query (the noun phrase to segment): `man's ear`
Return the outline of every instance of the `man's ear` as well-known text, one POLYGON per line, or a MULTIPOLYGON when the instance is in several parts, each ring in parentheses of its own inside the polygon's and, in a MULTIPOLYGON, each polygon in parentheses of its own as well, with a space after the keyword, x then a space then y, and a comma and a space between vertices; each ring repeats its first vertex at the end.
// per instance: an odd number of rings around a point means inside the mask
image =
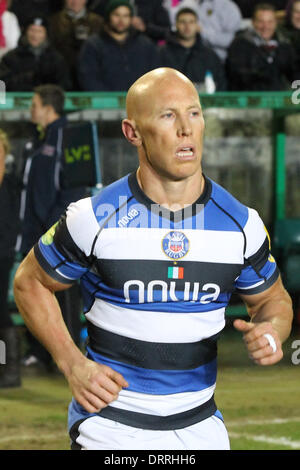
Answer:
POLYGON ((133 145, 137 147, 138 147, 142 145, 142 139, 140 134, 138 130, 137 129, 136 124, 134 120, 124 119, 122 122, 122 130, 124 135, 129 142, 133 145))

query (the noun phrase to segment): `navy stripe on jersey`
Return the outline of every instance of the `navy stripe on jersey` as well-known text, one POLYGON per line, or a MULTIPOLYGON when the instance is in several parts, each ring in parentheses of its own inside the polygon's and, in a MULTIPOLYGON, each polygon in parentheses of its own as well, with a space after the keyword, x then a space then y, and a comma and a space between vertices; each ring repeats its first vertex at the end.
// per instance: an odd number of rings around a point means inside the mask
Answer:
POLYGON ((89 345, 93 351, 110 359, 142 368, 162 370, 179 370, 196 368, 211 361, 217 357, 217 340, 220 335, 215 335, 207 339, 193 343, 161 343, 137 340, 112 333, 96 326, 88 322, 88 327, 89 345))
POLYGON ((216 269, 216 263, 189 261, 180 261, 175 264, 171 261, 153 260, 147 260, 147 269, 144 269, 146 260, 125 260, 104 259, 95 261, 95 266, 100 278, 107 280, 107 285, 114 289, 118 289, 122 288, 125 282, 135 279, 138 279, 146 285, 153 280, 162 280, 169 283, 173 280, 169 274, 168 268, 176 267, 185 269, 183 279, 176 279, 176 290, 184 290, 186 281, 192 283, 196 281, 201 286, 210 283, 217 284, 222 292, 234 290, 234 281, 241 273, 243 265, 238 264, 218 263, 218 269, 216 269))
POLYGON ((266 237, 264 242, 257 252, 248 258, 247 257, 246 263, 252 267, 259 276, 260 274, 260 270, 264 267, 268 260, 270 252, 269 247, 269 242, 267 237, 266 237))
POLYGON ((138 428, 154 430, 170 430, 181 429, 204 420, 213 415, 217 410, 217 408, 213 396, 207 402, 197 407, 184 412, 166 416, 158 416, 124 410, 110 406, 104 408, 97 414, 102 417, 120 422, 120 423, 138 428))
POLYGON ((213 395, 210 399, 201 405, 187 411, 165 416, 161 416, 130 411, 111 406, 107 406, 97 413, 89 413, 73 398, 69 407, 68 425, 70 436, 74 444, 74 449, 77 448, 76 440, 79 434, 78 428, 83 421, 88 418, 94 416, 99 416, 119 422, 136 428, 160 430, 171 430, 180 429, 197 423, 214 415, 223 421, 223 417, 217 409, 213 395))
POLYGON ((180 370, 163 370, 143 368, 123 363, 110 359, 95 352, 89 347, 87 347, 87 357, 101 364, 107 365, 122 375, 130 385, 126 390, 143 393, 159 395, 197 391, 205 389, 215 384, 216 380, 217 366, 216 358, 208 363, 192 369, 180 370))

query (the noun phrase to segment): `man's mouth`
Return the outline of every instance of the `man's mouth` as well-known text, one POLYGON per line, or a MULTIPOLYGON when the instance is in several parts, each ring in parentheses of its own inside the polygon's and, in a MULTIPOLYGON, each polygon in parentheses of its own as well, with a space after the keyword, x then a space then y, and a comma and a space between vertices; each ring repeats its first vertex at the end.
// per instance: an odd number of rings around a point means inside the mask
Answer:
POLYGON ((189 146, 185 146, 187 147, 182 147, 176 150, 176 156, 180 158, 193 157, 194 155, 194 148, 189 146))

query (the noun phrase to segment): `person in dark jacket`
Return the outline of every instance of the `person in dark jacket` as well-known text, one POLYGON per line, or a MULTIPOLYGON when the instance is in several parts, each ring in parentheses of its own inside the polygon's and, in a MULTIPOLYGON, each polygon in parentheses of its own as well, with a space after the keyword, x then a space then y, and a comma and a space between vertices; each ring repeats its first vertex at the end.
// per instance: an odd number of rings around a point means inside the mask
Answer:
MULTIPOLYGON (((145 34, 156 42, 157 41, 164 40, 170 31, 171 27, 169 15, 167 10, 163 5, 163 0, 131 0, 130 2, 133 8, 132 27, 145 34)), ((89 4, 91 9, 103 17, 105 16, 105 9, 109 0, 92 0, 89 4)))
POLYGON ((77 80, 77 65, 78 55, 81 47, 88 37, 100 31, 103 21, 99 15, 89 11, 86 7, 87 0, 65 0, 65 7, 59 12, 52 16, 49 20, 49 37, 53 46, 62 54, 68 66, 72 82, 72 90, 78 90, 79 86, 77 80))
POLYGON ((47 20, 41 17, 34 17, 29 22, 24 34, 20 39, 18 47, 10 51, 4 55, 0 64, 0 80, 5 82, 7 91, 32 91, 37 85, 52 83, 60 86, 68 90, 70 86, 70 80, 68 70, 62 55, 51 46, 48 41, 47 28, 47 20))
POLYGON ((199 91, 206 91, 205 82, 207 73, 210 73, 214 82, 217 91, 226 90, 226 79, 223 65, 214 51, 204 44, 199 33, 197 33, 198 28, 197 15, 193 9, 189 8, 183 8, 176 14, 176 32, 170 35, 166 44, 160 47, 160 56, 162 66, 174 68, 186 75, 195 85, 199 91))
POLYGON ((78 73, 79 82, 82 90, 89 91, 126 91, 137 78, 143 74, 155 68, 159 65, 158 51, 156 45, 147 37, 141 33, 134 31, 131 27, 131 21, 133 10, 128 1, 112 0, 108 3, 106 10, 104 30, 101 34, 92 36, 86 41, 82 48, 79 56, 78 73))
POLYGON ((17 387, 21 385, 21 381, 19 361, 19 346, 18 333, 10 315, 8 301, 8 295, 10 275, 13 265, 15 257, 15 243, 19 224, 18 211, 18 182, 15 176, 14 171, 13 157, 9 154, 10 146, 7 135, 0 129, 0 224, 1 228, 0 233, 0 339, 5 345, 5 358, 1 357, 2 348, 0 352, 0 388, 9 387, 17 387))
POLYGON ((275 9, 271 4, 261 4, 256 7, 252 19, 253 27, 239 33, 231 45, 229 51, 227 62, 227 76, 230 90, 237 91, 278 91, 291 88, 291 82, 296 78, 296 66, 295 53, 293 48, 289 42, 278 35, 276 31, 277 23, 275 9))
MULTIPOLYGON (((61 153, 63 132, 68 123, 67 119, 64 115, 64 91, 59 87, 51 84, 37 87, 32 98, 31 115, 32 122, 40 127, 44 135, 40 140, 34 139, 29 141, 25 146, 26 162, 24 167, 23 186, 20 211, 21 227, 21 232, 17 239, 16 250, 25 256, 45 232, 56 223, 71 202, 87 196, 86 188, 65 189, 63 184, 64 180, 64 167, 62 163, 61 153)), ((67 296, 62 291, 56 294, 69 330, 76 343, 79 345, 81 297, 79 288, 76 283, 67 296)), ((49 368, 52 364, 51 358, 47 351, 28 333, 29 348, 22 362, 25 366, 39 363, 49 368)))
POLYGON ((279 33, 283 35, 287 40, 289 40, 294 48, 296 56, 296 71, 297 69, 296 75, 299 80, 300 76, 300 0, 294 0, 291 6, 291 9, 285 20, 284 24, 279 27, 279 33))

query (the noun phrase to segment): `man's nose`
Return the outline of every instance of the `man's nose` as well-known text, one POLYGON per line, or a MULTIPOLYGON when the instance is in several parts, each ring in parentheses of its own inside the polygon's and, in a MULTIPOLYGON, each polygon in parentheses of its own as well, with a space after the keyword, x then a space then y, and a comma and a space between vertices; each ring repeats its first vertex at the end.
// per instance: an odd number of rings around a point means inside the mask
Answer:
POLYGON ((178 129, 177 131, 179 136, 188 136, 192 134, 192 129, 191 124, 187 118, 180 118, 178 121, 178 129))

